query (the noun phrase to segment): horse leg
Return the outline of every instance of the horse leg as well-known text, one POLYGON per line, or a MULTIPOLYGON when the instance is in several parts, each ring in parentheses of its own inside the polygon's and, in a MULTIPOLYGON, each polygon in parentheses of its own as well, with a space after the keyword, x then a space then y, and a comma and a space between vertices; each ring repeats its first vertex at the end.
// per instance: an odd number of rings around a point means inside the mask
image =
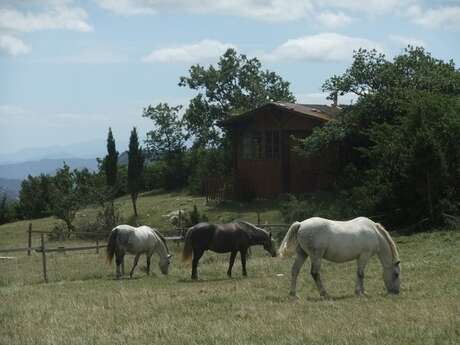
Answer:
POLYGON ((247 250, 249 250, 246 247, 244 250, 243 248, 240 252, 242 267, 242 275, 246 277, 247 276, 246 265, 247 250))
POLYGON ((321 262, 322 255, 314 254, 315 255, 311 257, 311 275, 313 278, 320 293, 320 296, 325 297, 329 296, 328 295, 322 283, 320 274, 321 262))
POLYGON ((361 296, 365 294, 364 289, 364 273, 365 267, 370 257, 370 255, 366 253, 367 254, 361 254, 357 261, 357 280, 356 285, 355 292, 357 296, 361 296))
POLYGON ((116 275, 117 279, 120 279, 122 277, 123 273, 121 268, 123 264, 124 253, 120 252, 122 251, 117 251, 116 254, 116 275))
POLYGON ((198 275, 197 271, 198 263, 204 252, 204 250, 198 250, 194 249, 193 251, 192 270, 191 280, 196 280, 198 279, 198 275))
POLYGON ((237 252, 238 251, 232 251, 230 257, 229 263, 229 267, 227 273, 228 277, 231 277, 232 271, 232 267, 233 267, 237 252))
POLYGON ((288 293, 292 296, 297 297, 296 291, 297 279, 301 268, 308 256, 302 248, 298 245, 296 249, 296 251, 297 255, 292 267, 291 272, 291 282, 290 293, 288 293))
POLYGON ((133 266, 130 272, 130 278, 132 278, 135 267, 137 266, 140 255, 140 253, 139 253, 135 255, 133 266))
POLYGON ((147 268, 147 275, 150 275, 150 267, 151 259, 151 255, 147 254, 146 256, 147 268))

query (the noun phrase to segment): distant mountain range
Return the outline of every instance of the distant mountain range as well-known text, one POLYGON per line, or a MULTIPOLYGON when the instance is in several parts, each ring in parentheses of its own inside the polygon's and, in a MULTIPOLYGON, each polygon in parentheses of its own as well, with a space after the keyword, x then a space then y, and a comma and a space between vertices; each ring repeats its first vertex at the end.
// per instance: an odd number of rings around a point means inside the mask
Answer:
POLYGON ((97 170, 97 160, 94 158, 90 159, 78 158, 63 158, 59 159, 43 159, 35 161, 31 161, 7 164, 0 164, 0 195, 6 194, 8 198, 17 198, 19 193, 21 183, 23 179, 27 178, 28 175, 37 176, 41 174, 54 174, 57 169, 62 167, 65 162, 72 169, 81 169, 86 168, 92 171, 97 170))
MULTIPOLYGON (((60 145, 44 147, 40 147, 26 148, 15 152, 7 153, 0 153, 0 164, 18 163, 20 162, 37 161, 45 159, 55 159, 59 160, 66 159, 82 158, 87 159, 106 156, 106 140, 93 140, 67 145, 60 145)), ((117 141, 116 144, 118 152, 123 152, 128 146, 127 142, 121 142, 117 141)))
POLYGON ((8 179, 0 178, 0 201, 4 194, 7 196, 7 199, 11 199, 13 200, 18 198, 22 180, 16 179, 8 179))
POLYGON ((78 169, 87 168, 93 171, 97 169, 97 160, 94 158, 90 159, 78 158, 62 158, 60 159, 43 159, 35 161, 29 161, 25 162, 0 165, 0 178, 13 179, 19 179, 21 180, 25 178, 29 175, 36 176, 42 174, 54 174, 57 169, 63 166, 64 162, 72 169, 78 169))

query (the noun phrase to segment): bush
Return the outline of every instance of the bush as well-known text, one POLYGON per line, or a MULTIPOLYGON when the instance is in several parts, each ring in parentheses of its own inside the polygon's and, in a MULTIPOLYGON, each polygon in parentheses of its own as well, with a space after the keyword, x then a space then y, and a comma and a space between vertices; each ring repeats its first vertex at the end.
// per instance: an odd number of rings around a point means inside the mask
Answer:
POLYGON ((331 219, 345 219, 355 217, 353 209, 348 206, 348 201, 337 197, 337 195, 318 194, 298 196, 288 194, 281 197, 285 200, 281 202, 280 211, 285 222, 290 223, 296 221, 301 221, 313 217, 321 217, 331 219))
POLYGON ((119 210, 112 203, 108 203, 101 209, 100 209, 94 221, 87 220, 81 221, 77 224, 77 230, 78 232, 77 237, 83 239, 105 239, 110 231, 118 225, 124 223, 124 221, 120 214, 119 210), (96 235, 92 234, 94 233, 99 233, 96 235))

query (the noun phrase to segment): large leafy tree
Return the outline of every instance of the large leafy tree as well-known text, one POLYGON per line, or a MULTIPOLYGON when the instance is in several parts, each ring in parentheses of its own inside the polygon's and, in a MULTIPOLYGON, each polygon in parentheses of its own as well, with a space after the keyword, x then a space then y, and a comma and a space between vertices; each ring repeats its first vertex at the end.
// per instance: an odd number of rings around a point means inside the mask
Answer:
POLYGON ((157 158, 163 158, 181 152, 185 149, 186 134, 184 130, 184 125, 182 120, 179 115, 182 106, 171 106, 166 103, 160 103, 155 106, 149 105, 143 112, 143 117, 150 118, 153 122, 153 129, 147 133, 147 138, 145 142, 148 150, 152 157, 157 158))
POLYGON ((142 150, 139 144, 138 135, 135 126, 131 132, 129 144, 128 159, 128 190, 131 196, 132 203, 135 217, 139 216, 138 215, 137 208, 137 201, 138 195, 142 189, 143 181, 144 156, 142 150))
POLYGON ((408 47, 405 52, 390 61, 375 51, 360 50, 355 53, 352 65, 340 76, 334 76, 325 82, 323 87, 332 97, 336 94, 354 93, 359 97, 355 104, 344 108, 339 119, 315 130, 312 135, 303 141, 300 147, 308 154, 315 154, 326 146, 337 144, 351 148, 352 156, 345 171, 353 172, 351 191, 355 198, 363 202, 361 212, 381 212, 395 222, 414 222, 428 217, 432 222, 442 221, 443 214, 448 211, 455 211, 460 197, 460 150, 458 144, 460 137, 460 72, 451 61, 447 62, 434 58, 422 48, 408 47))
POLYGON ((268 70, 263 70, 260 61, 256 58, 249 58, 245 55, 237 53, 234 49, 228 49, 220 58, 216 66, 210 66, 206 68, 200 65, 193 65, 189 70, 189 76, 180 77, 179 85, 198 91, 197 95, 192 99, 185 113, 184 118, 187 129, 194 138, 194 145, 200 147, 217 147, 222 145, 224 135, 218 126, 218 122, 236 114, 253 109, 271 101, 279 101, 294 102, 295 98, 289 89, 289 83, 276 73, 268 70))
POLYGON ((143 117, 151 118, 153 125, 153 129, 147 133, 147 138, 145 142, 150 156, 155 159, 153 170, 151 173, 156 174, 155 179, 159 182, 160 186, 169 190, 183 187, 187 180, 188 172, 186 161, 186 141, 188 136, 185 130, 184 122, 179 113, 183 106, 171 106, 166 103, 160 103, 155 106, 150 106, 144 109, 143 117))

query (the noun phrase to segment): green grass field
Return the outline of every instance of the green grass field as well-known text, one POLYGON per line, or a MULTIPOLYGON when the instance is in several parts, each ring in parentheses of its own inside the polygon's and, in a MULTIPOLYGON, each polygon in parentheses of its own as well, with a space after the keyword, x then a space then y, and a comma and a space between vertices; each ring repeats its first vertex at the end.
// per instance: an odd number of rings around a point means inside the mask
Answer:
MULTIPOLYGON (((207 252, 201 261, 199 282, 190 282, 190 268, 179 261, 181 247, 169 245, 175 254, 168 277, 159 273, 156 257, 152 267, 155 274, 148 276, 140 269, 146 262, 142 257, 133 279, 114 280, 114 267, 106 264, 104 254, 87 253, 49 254, 48 259, 50 283, 41 283, 41 260, 38 254, 28 257, 21 252, 14 261, 0 262, 0 344, 458 344, 460 340, 460 232, 443 231, 416 235, 395 237, 402 263, 402 288, 400 296, 387 296, 384 291, 381 268, 377 259, 373 257, 366 271, 365 284, 368 296, 361 299, 354 297, 355 263, 333 264, 325 262, 322 267, 323 279, 332 299, 321 300, 305 265, 299 278, 299 300, 293 300, 288 295, 292 258, 271 258, 259 248, 254 250, 248 264, 248 278, 242 278, 239 257, 234 267, 234 278, 228 279, 226 275, 228 256, 207 252)), ((141 221, 152 225, 165 221, 160 215, 174 209, 191 207, 195 203, 214 221, 224 221, 239 217, 254 221, 256 209, 263 210, 262 220, 281 221, 275 204, 265 203, 249 205, 231 204, 220 206, 204 206, 204 199, 178 194, 158 194, 143 195, 139 201, 141 221)), ((0 226, 0 249, 25 244, 27 221, 0 226)), ((45 229, 53 224, 52 218, 32 222, 35 229, 45 229)), ((123 212, 127 217, 131 211, 128 199, 120 199, 123 212)), ((91 210, 86 210, 80 216, 91 216, 91 210)), ((126 264, 130 269, 131 257, 126 264)))

